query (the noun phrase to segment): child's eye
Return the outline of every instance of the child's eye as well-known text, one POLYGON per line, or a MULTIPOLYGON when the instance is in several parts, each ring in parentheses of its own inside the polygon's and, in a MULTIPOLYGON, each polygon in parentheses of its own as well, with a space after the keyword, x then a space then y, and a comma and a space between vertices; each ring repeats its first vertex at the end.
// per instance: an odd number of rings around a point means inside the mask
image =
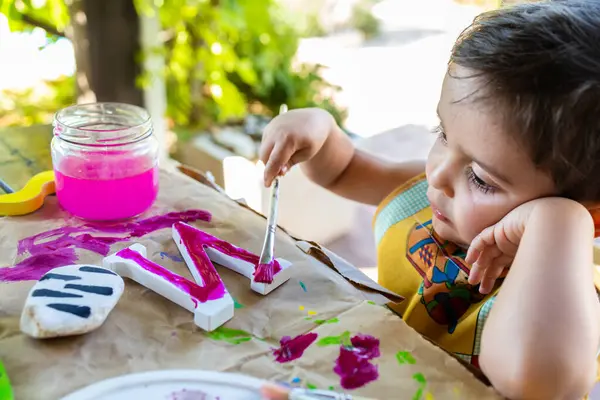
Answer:
POLYGON ((468 166, 466 170, 467 177, 470 184, 474 186, 477 189, 485 194, 492 193, 497 189, 495 187, 488 184, 480 178, 476 174, 473 169, 472 166, 468 166))
POLYGON ((442 144, 446 145, 447 143, 447 138, 445 133, 441 125, 438 125, 438 126, 434 128, 432 132, 436 134, 437 134, 438 138, 442 144))

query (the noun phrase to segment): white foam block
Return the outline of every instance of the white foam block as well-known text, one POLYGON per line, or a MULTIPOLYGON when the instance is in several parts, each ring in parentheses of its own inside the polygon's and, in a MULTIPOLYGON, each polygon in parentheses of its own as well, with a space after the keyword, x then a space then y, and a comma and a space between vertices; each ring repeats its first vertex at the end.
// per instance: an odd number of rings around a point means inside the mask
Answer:
POLYGON ((216 271, 204 280, 209 285, 193 282, 146 258, 146 248, 140 244, 135 244, 127 248, 105 258, 103 265, 120 275, 129 278, 146 287, 193 313, 195 325, 206 331, 212 331, 222 325, 234 316, 234 302, 216 271))
POLYGON ((189 269, 198 283, 203 282, 198 270, 203 269, 205 264, 209 264, 213 261, 246 277, 251 281, 251 289, 259 294, 266 295, 290 279, 292 270, 291 269, 292 264, 287 260, 279 258, 277 260, 282 269, 274 274, 272 283, 263 283, 254 281, 254 274, 256 266, 259 260, 258 256, 187 224, 178 222, 173 225, 173 238, 189 269))
POLYGON ((116 305, 124 290, 124 283, 122 278, 110 270, 93 265, 70 265, 52 269, 41 278, 29 292, 21 317, 20 328, 23 333, 35 338, 48 338, 81 334, 89 332, 96 329, 103 324, 109 314, 116 305))

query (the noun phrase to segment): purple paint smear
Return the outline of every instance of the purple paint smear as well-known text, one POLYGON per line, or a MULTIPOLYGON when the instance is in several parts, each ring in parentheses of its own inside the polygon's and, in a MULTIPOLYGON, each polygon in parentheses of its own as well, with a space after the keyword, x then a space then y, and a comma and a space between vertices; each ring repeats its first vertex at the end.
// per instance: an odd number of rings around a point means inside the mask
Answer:
POLYGON ((204 303, 209 300, 214 300, 222 298, 226 291, 224 285, 216 271, 214 275, 207 276, 203 275, 204 286, 201 286, 145 258, 138 253, 128 248, 126 248, 116 253, 116 255, 124 259, 132 260, 142 268, 166 280, 190 296, 197 307, 198 302, 204 303))
POLYGON ((293 339, 287 335, 280 340, 280 348, 273 351, 276 361, 280 363, 284 363, 292 361, 301 357, 306 349, 316 340, 318 336, 317 333, 309 333, 297 336, 293 339))
MULTIPOLYGON (((245 261, 257 266, 259 262, 258 256, 244 249, 238 247, 184 223, 178 222, 173 227, 179 234, 181 238, 181 243, 185 245, 194 264, 201 276, 207 273, 212 274, 212 270, 216 275, 217 273, 210 259, 204 250, 205 247, 210 247, 222 253, 237 259, 245 261)), ((274 275, 282 269, 278 261, 274 260, 273 263, 274 275)), ((268 283, 272 283, 273 275, 271 275, 271 279, 268 283)))
POLYGON ((214 398, 208 394, 202 391, 197 390, 193 390, 181 389, 183 390, 172 393, 173 394, 169 395, 168 400, 218 400, 221 398, 218 396, 214 398))
POLYGON ((210 221, 211 217, 209 212, 202 210, 190 210, 181 212, 174 212, 137 221, 118 224, 110 224, 92 223, 80 226, 66 226, 58 228, 20 240, 17 247, 19 256, 27 252, 31 255, 12 267, 0 267, 0 282, 10 282, 32 280, 37 280, 50 270, 57 267, 75 263, 78 258, 74 249, 87 250, 105 256, 110 252, 110 246, 115 243, 124 242, 140 237, 157 230, 171 227, 175 222, 182 221, 189 222, 199 220, 210 221), (92 236, 89 232, 120 234, 117 236, 92 236))
POLYGON ((370 363, 372 359, 380 356, 379 344, 379 340, 372 336, 359 334, 351 338, 351 346, 341 346, 340 353, 333 371, 341 377, 341 386, 345 389, 355 389, 361 387, 378 378, 378 367, 370 363))

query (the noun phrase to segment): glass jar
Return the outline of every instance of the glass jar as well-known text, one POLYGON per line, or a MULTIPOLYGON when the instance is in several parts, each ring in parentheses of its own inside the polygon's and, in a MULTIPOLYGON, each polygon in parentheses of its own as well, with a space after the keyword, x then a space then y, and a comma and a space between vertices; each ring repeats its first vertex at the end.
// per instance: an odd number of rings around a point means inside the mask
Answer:
POLYGON ((157 197, 159 176, 158 169, 158 143, 153 133, 152 123, 148 111, 136 106, 116 103, 97 103, 73 106, 60 110, 54 117, 54 135, 51 145, 52 158, 55 177, 56 194, 62 207, 75 216, 88 220, 101 221, 121 220, 133 217, 142 213, 151 207, 157 197))

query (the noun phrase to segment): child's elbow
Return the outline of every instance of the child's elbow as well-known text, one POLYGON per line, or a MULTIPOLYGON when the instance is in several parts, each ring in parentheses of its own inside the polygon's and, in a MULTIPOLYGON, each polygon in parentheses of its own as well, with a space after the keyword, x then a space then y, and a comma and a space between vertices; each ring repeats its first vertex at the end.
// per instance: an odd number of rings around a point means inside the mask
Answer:
POLYGON ((532 363, 524 362, 519 366, 515 365, 502 369, 484 364, 484 359, 482 359, 482 369, 496 390, 503 396, 509 399, 544 400, 579 400, 585 397, 591 390, 596 381, 597 373, 595 356, 585 360, 571 360, 564 362, 547 364, 543 367, 532 367, 532 363))

